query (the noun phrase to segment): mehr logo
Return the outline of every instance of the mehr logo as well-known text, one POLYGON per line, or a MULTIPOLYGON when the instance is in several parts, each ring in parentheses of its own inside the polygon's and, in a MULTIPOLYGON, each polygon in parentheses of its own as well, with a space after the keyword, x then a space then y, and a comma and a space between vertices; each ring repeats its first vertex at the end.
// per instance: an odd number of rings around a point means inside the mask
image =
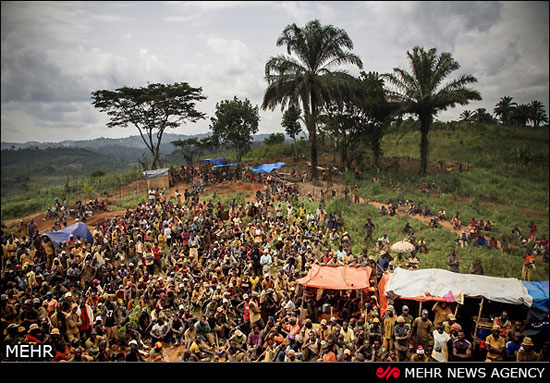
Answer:
POLYGON ((28 359, 32 359, 37 358, 42 359, 47 357, 52 358, 54 357, 53 348, 51 345, 39 344, 18 344, 14 345, 5 345, 5 355, 7 358, 28 359))
POLYGON ((376 376, 379 378, 385 378, 385 380, 387 380, 391 377, 392 378, 397 378, 400 376, 400 372, 399 368, 395 367, 392 368, 390 365, 384 370, 382 367, 377 368, 376 372, 376 376))

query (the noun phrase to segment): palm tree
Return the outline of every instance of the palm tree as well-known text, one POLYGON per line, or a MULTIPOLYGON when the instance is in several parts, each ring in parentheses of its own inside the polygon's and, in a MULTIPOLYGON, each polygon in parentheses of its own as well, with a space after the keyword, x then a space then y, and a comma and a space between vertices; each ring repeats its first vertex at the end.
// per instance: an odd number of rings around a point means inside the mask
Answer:
POLYGON ((265 66, 265 77, 268 84, 263 100, 262 109, 269 109, 274 110, 277 105, 281 105, 283 111, 287 105, 301 105, 304 113, 304 121, 309 134, 311 145, 311 179, 317 179, 317 122, 320 109, 323 105, 332 102, 340 103, 351 95, 353 79, 345 70, 332 68, 344 64, 351 64, 362 68, 362 62, 359 57, 347 51, 353 49, 353 44, 347 33, 342 29, 329 25, 321 25, 318 20, 311 20, 302 29, 295 24, 288 25, 283 31, 276 44, 278 46, 286 45, 288 55, 279 55, 270 58, 265 66))
POLYGON ((473 115, 473 119, 478 122, 483 123, 492 123, 495 121, 491 114, 487 112, 488 111, 484 108, 478 108, 474 111, 473 115))
POLYGON ((531 110, 530 113, 529 120, 533 122, 534 126, 535 127, 539 127, 541 122, 543 122, 547 123, 548 119, 543 103, 537 100, 535 100, 528 104, 531 110))
POLYGON ((464 110, 460 115, 460 121, 468 122, 472 122, 474 119, 474 112, 473 112, 469 110, 464 110))
POLYGON ((500 101, 496 105, 493 111, 495 115, 499 117, 503 125, 509 125, 513 111, 517 107, 517 103, 512 102, 513 97, 505 96, 500 99, 500 101))
POLYGON ((439 56, 435 47, 427 51, 420 47, 414 47, 411 52, 407 52, 410 65, 411 73, 399 68, 394 68, 394 73, 383 75, 398 90, 389 92, 390 98, 400 105, 401 113, 418 115, 421 133, 420 154, 421 159, 420 174, 426 174, 429 142, 428 135, 434 117, 440 112, 456 105, 466 105, 471 100, 482 100, 479 91, 467 88, 466 85, 478 82, 472 75, 464 74, 440 87, 443 80, 452 72, 460 68, 459 63, 455 61, 449 53, 443 51, 439 56))
POLYGON ((527 104, 518 104, 516 108, 514 108, 510 116, 510 121, 514 123, 523 127, 525 127, 526 126, 529 119, 531 113, 531 109, 529 105, 527 104))

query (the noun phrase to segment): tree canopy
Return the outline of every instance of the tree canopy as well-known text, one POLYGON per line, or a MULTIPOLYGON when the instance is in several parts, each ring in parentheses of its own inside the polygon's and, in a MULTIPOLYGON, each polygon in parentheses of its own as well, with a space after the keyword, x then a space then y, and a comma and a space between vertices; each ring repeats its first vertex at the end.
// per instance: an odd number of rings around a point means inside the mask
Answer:
POLYGON ((236 97, 232 100, 225 100, 216 104, 216 109, 215 116, 211 118, 212 141, 215 146, 221 146, 230 148, 236 150, 237 161, 240 162, 243 156, 250 150, 252 143, 252 135, 258 132, 259 121, 260 119, 258 106, 253 107, 248 99, 240 100, 236 97))
POLYGON ((145 144, 150 151, 152 156, 150 168, 154 169, 162 165, 160 161, 159 150, 164 131, 168 128, 176 128, 188 122, 195 122, 207 118, 205 114, 196 110, 196 103, 207 98, 202 95, 202 88, 191 87, 186 81, 172 84, 165 84, 157 83, 138 88, 124 87, 114 90, 99 90, 92 92, 92 103, 96 108, 110 116, 110 120, 107 124, 108 127, 126 127, 131 124, 137 128, 145 144))
POLYGON ((302 28, 295 24, 287 25, 275 45, 280 46, 286 46, 288 55, 279 55, 270 58, 265 66, 265 76, 268 86, 264 94, 262 109, 275 109, 279 104, 283 111, 287 105, 301 105, 304 115, 305 124, 308 131, 311 144, 311 179, 317 179, 317 122, 320 110, 325 104, 336 101, 340 102, 348 98, 350 94, 353 77, 337 66, 345 64, 351 64, 362 68, 362 62, 359 57, 349 51, 353 48, 353 43, 346 31, 331 25, 323 25, 317 20, 311 20, 302 28))
POLYGON ((382 75, 396 89, 389 92, 390 99, 400 105, 400 112, 404 114, 413 114, 419 117, 421 134, 420 153, 421 162, 420 173, 426 174, 429 143, 428 134, 434 117, 440 112, 457 105, 466 105, 471 100, 482 100, 479 91, 466 87, 478 81, 474 76, 466 74, 442 84, 449 75, 460 68, 459 63, 453 59, 450 53, 446 52, 438 54, 436 48, 432 48, 427 51, 420 47, 414 47, 407 55, 410 66, 410 72, 400 68, 394 68, 393 73, 382 75))

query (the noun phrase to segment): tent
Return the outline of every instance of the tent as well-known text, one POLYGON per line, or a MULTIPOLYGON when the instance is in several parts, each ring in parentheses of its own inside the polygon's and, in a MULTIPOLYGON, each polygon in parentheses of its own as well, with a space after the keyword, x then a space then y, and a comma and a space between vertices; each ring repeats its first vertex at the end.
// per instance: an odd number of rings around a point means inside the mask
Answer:
POLYGON ((217 165, 225 165, 229 163, 229 160, 224 157, 219 157, 221 158, 209 159, 205 159, 199 160, 204 162, 205 161, 213 162, 217 165))
POLYGON ((533 302, 532 307, 534 307, 545 312, 550 312, 549 303, 549 281, 534 282, 522 281, 522 284, 527 288, 529 295, 533 298, 533 302))
POLYGON ((54 249, 57 249, 60 243, 64 242, 69 240, 69 235, 73 234, 75 240, 77 239, 77 235, 79 235, 81 239, 88 241, 88 243, 93 243, 93 238, 91 233, 85 223, 78 222, 70 226, 55 232, 49 232, 42 234, 48 237, 52 241, 54 249))
POLYGON ((270 173, 274 170, 279 168, 286 164, 287 163, 282 162, 278 162, 274 164, 262 164, 260 165, 256 168, 250 168, 248 169, 256 173, 270 173))
POLYGON ((239 165, 241 163, 232 163, 230 164, 216 165, 211 168, 214 169, 222 167, 230 167, 239 165))
POLYGON ((169 168, 161 168, 163 169, 148 170, 143 172, 142 174, 147 181, 147 189, 154 189, 169 188, 170 186, 169 172, 169 168))
POLYGON ((369 282, 372 269, 368 267, 336 266, 322 266, 314 264, 311 268, 306 276, 296 281, 299 285, 316 288, 338 290, 353 290, 368 289, 370 286, 369 282))
POLYGON ((468 274, 462 274, 440 269, 426 269, 413 271, 398 268, 392 273, 384 274, 379 283, 380 302, 382 315, 384 313, 387 305, 385 296, 387 292, 391 292, 402 299, 407 299, 419 301, 442 301, 463 303, 465 297, 482 297, 494 301, 504 303, 531 306, 534 298, 529 295, 527 288, 516 278, 502 278, 468 274))

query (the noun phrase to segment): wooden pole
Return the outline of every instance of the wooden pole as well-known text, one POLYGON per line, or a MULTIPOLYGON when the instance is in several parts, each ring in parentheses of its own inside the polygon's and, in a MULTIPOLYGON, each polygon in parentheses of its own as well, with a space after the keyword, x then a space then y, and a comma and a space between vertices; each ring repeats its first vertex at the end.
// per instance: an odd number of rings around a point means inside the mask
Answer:
POLYGON ((480 308, 478 314, 477 320, 476 321, 476 325, 474 331, 474 346, 478 339, 477 336, 477 332, 479 325, 479 324, 481 317, 484 301, 484 297, 482 297, 480 304, 480 308))
POLYGON ((419 311, 418 315, 419 317, 421 316, 422 306, 422 301, 420 301, 419 307, 419 311))
POLYGON ((455 316, 456 317, 458 310, 460 306, 460 305, 461 304, 457 303, 454 314, 455 316))

